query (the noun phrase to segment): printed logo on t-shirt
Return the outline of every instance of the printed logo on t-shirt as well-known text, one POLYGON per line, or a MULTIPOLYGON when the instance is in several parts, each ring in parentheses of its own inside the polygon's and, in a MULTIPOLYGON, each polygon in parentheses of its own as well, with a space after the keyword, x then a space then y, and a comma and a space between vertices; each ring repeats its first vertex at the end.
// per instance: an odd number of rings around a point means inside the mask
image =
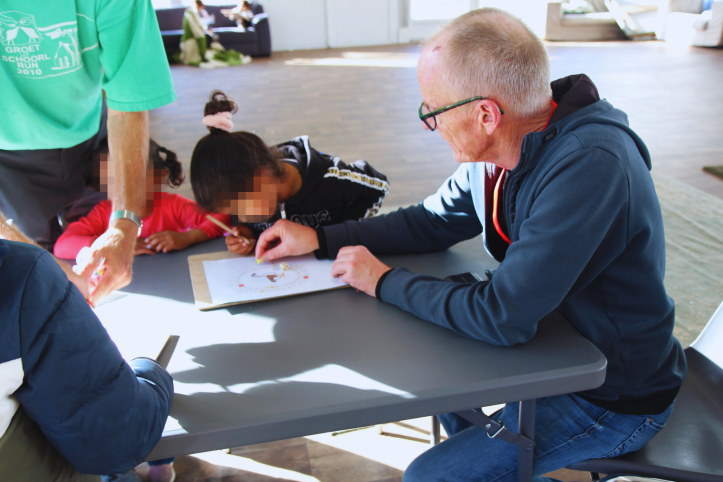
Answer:
POLYGON ((314 214, 295 214, 290 217, 289 220, 298 224, 299 224, 316 229, 322 226, 322 224, 330 220, 330 216, 328 210, 324 210, 314 214))
MULTIPOLYGON (((2 47, 2 54, 0 59, 4 62, 13 64, 13 69, 15 76, 31 78, 43 78, 70 73, 80 69, 83 65, 81 53, 89 49, 97 48, 97 44, 80 51, 78 39, 78 21, 74 20, 42 27, 38 27, 33 15, 17 11, 0 12, 0 43, 2 47)), ((83 15, 77 14, 81 21, 93 21, 83 15)))

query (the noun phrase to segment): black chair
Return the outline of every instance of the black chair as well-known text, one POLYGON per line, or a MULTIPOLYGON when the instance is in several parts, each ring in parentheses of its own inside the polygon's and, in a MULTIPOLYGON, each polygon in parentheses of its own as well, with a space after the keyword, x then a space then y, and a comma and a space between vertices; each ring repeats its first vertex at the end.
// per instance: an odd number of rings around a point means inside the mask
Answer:
POLYGON ((662 431, 640 450, 613 459, 592 459, 570 465, 569 469, 591 472, 595 481, 598 473, 651 477, 679 482, 723 482, 723 303, 721 303, 701 334, 691 346, 685 350, 688 363, 688 374, 678 395, 673 413, 662 431))

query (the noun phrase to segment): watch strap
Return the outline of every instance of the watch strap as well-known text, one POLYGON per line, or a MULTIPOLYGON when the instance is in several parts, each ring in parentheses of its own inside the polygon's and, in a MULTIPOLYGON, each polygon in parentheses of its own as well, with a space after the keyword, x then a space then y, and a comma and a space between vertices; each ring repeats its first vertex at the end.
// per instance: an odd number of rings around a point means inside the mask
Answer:
POLYGON ((133 222, 138 225, 138 236, 140 236, 143 224, 142 218, 135 213, 131 211, 127 210, 119 210, 112 213, 109 219, 109 224, 118 219, 127 219, 133 222))

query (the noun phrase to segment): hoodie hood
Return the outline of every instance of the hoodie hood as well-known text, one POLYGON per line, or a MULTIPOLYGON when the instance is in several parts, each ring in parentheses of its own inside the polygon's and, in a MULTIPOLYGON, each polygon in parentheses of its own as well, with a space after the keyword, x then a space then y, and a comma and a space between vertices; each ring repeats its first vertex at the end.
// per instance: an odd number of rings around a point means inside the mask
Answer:
POLYGON ((534 167, 533 159, 537 159, 546 150, 556 143, 554 141, 572 133, 577 129, 590 125, 609 125, 624 131, 635 143, 640 154, 648 169, 651 170, 651 161, 649 152, 643 141, 629 126, 627 115, 622 111, 613 107, 608 101, 600 99, 597 89, 593 82, 584 74, 579 74, 559 79, 551 83, 552 93, 552 98, 558 105, 550 120, 547 128, 543 131, 528 134, 523 141, 521 156, 518 166, 512 171, 513 175, 525 172, 534 167))

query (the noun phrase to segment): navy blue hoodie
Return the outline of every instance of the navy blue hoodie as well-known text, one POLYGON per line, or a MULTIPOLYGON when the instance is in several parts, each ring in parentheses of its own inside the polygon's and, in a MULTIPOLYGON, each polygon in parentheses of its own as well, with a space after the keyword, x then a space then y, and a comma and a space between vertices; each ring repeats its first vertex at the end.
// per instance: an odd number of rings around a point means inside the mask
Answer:
MULTIPOLYGON (((52 257, 45 251, 32 245, 0 240, 0 456, 3 447, 16 443, 6 432, 12 418, 25 415, 38 426, 47 440, 58 453, 79 472, 85 474, 115 474, 132 468, 142 462, 159 440, 166 422, 173 396, 172 377, 154 360, 139 358, 127 364, 78 289, 72 284, 52 257)), ((54 462, 45 469, 62 479, 63 464, 57 464, 57 456, 46 455, 38 464, 54 462)), ((25 480, 20 474, 0 474, 0 480, 25 480)))
POLYGON ((553 310, 559 310, 578 330, 604 353, 608 361, 607 377, 602 387, 580 394, 600 406, 622 413, 651 414, 661 413, 673 401, 687 370, 680 343, 673 337, 674 303, 664 290, 665 244, 661 211, 650 173, 650 156, 642 140, 629 128, 626 114, 598 97, 596 88, 586 76, 578 74, 552 83, 554 100, 559 104, 547 128, 524 137, 520 161, 507 177, 502 204, 511 245, 500 250, 494 229, 485 229, 488 222, 485 187, 489 167, 484 163, 464 163, 435 193, 420 204, 378 218, 324 227, 319 237, 322 248, 333 259, 342 246, 365 245, 375 254, 436 251, 482 234, 487 250, 501 262, 490 283, 458 284, 397 268, 385 274, 376 291, 382 300, 467 337, 507 346, 526 342, 534 336, 538 321, 553 310))

